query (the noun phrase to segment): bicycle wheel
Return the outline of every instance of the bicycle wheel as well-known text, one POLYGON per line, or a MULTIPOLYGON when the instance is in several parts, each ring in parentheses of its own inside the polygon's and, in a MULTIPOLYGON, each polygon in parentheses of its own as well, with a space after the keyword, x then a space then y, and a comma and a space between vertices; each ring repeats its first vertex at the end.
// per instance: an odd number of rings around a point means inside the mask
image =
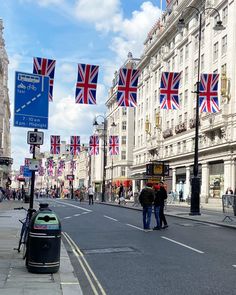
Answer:
POLYGON ((24 232, 23 243, 22 241, 23 245, 23 259, 25 259, 27 255, 28 241, 28 228, 26 227, 24 232))
POLYGON ((22 226, 20 236, 19 242, 18 245, 17 251, 20 252, 21 248, 22 243, 23 245, 24 239, 25 228, 26 226, 24 221, 22 224, 22 226))

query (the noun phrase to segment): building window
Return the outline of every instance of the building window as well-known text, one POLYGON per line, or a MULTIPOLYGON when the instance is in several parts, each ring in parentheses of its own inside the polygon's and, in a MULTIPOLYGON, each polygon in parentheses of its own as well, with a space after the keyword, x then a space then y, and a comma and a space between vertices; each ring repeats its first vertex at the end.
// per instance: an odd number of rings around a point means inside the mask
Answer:
POLYGON ((201 70, 205 69, 204 68, 204 54, 202 54, 201 57, 201 70))
POLYGON ((225 35, 222 39, 222 55, 226 54, 227 50, 227 35, 225 35))
POLYGON ((122 115, 125 116, 127 115, 127 108, 126 107, 122 107, 122 115))
POLYGON ((180 49, 179 56, 179 58, 180 66, 183 62, 183 49, 184 48, 180 49))
POLYGON ((198 49, 198 43, 199 39, 198 41, 199 38, 198 33, 195 37, 194 42, 194 47, 195 53, 198 49))
POLYGON ((226 7, 222 9, 222 21, 225 26, 227 24, 228 16, 228 8, 226 5, 226 7))
POLYGON ((168 146, 166 146, 165 149, 165 156, 168 156, 168 146))
POLYGON ((197 58, 194 62, 194 75, 196 76, 198 72, 198 60, 197 58))
POLYGON ((122 145, 126 145, 126 136, 122 136, 121 140, 122 138, 122 143, 121 141, 122 145))
POLYGON ((125 131, 127 126, 127 122, 126 121, 122 121, 122 130, 125 131))
POLYGON ((172 71, 174 71, 175 67, 175 57, 173 57, 172 60, 172 71))
POLYGON ((171 129, 175 128, 174 127, 174 119, 171 119, 171 129))
POLYGON ((186 152, 186 140, 184 140, 183 143, 183 152, 186 152))
POLYGON ((155 83, 157 83, 158 74, 156 70, 155 75, 155 83))
POLYGON ((223 64, 221 67, 221 73, 227 73, 227 64, 223 64))
POLYGON ((185 59, 188 59, 189 57, 189 44, 186 44, 185 49, 185 59))
POLYGON ((188 114, 186 111, 184 114, 184 123, 188 124, 187 123, 187 120, 188 114))
POLYGON ((121 158, 122 160, 126 160, 126 151, 121 151, 121 158))
POLYGON ((169 123, 171 122, 167 121, 166 126, 168 130, 169 128, 169 123))
POLYGON ((179 141, 177 144, 177 153, 179 154, 181 151, 181 143, 179 141))
POLYGON ((189 81, 188 80, 188 67, 185 67, 185 82, 189 81))
POLYGON ((217 41, 213 46, 213 61, 216 61, 218 58, 219 44, 217 41))
POLYGON ((126 176, 126 167, 121 167, 121 176, 126 176))
POLYGON ((154 95, 154 101, 157 102, 158 100, 157 90, 155 90, 154 95))
POLYGON ((182 98, 183 96, 181 92, 179 95, 179 105, 182 106, 182 98))
POLYGON ((203 29, 201 33, 201 46, 204 46, 205 38, 205 29, 203 29))
POLYGON ((179 124, 183 123, 182 122, 182 115, 179 115, 179 124))
POLYGON ((188 99, 188 90, 185 90, 184 95, 184 107, 187 103, 188 99))
POLYGON ((170 59, 167 63, 167 70, 169 73, 170 69, 170 59))
POLYGON ((170 145, 170 155, 174 154, 173 153, 173 145, 170 145))

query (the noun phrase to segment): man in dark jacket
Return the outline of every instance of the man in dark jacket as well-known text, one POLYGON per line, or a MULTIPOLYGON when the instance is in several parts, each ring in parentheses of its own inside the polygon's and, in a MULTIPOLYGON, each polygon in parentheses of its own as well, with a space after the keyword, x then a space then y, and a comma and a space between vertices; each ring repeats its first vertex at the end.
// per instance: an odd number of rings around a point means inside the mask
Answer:
POLYGON ((154 199, 154 190, 152 189, 152 185, 151 183, 147 183, 145 187, 142 190, 140 194, 139 199, 140 203, 143 208, 143 227, 145 231, 151 231, 150 224, 151 222, 152 206, 154 199))
POLYGON ((168 226, 165 216, 164 211, 165 200, 167 199, 167 193, 163 182, 160 182, 160 189, 159 193, 160 201, 160 214, 159 212, 160 220, 160 227, 164 228, 167 228, 168 226), (162 227, 162 223, 164 223, 163 227, 162 227))
POLYGON ((156 226, 152 229, 155 230, 159 230, 161 229, 160 218, 160 209, 162 202, 160 187, 160 185, 156 185, 152 188, 154 188, 155 195, 154 202, 154 213, 156 221, 156 226))

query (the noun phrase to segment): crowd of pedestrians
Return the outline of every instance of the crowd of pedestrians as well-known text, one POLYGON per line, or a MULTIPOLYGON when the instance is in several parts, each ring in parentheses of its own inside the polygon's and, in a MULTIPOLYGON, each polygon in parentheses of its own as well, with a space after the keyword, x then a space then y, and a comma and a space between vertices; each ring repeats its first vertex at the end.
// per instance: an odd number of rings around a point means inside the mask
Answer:
POLYGON ((147 183, 140 193, 139 198, 140 203, 143 209, 142 211, 143 217, 143 227, 145 231, 159 230, 162 229, 167 228, 168 226, 164 212, 165 201, 167 198, 167 193, 163 182, 161 182, 157 185, 153 185, 152 183, 147 183), (156 226, 152 229, 151 228, 151 222, 152 208, 154 205, 154 213, 156 222, 156 226))

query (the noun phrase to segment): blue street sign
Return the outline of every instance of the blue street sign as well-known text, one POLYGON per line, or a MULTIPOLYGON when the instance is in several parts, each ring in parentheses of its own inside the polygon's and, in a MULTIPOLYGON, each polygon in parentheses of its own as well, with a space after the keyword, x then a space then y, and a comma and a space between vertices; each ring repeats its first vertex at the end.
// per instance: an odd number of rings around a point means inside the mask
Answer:
POLYGON ((23 176, 26 177, 32 177, 32 171, 30 171, 28 166, 24 166, 23 171, 23 176))
POLYGON ((39 75, 20 72, 16 72, 15 81, 15 95, 14 118, 14 126, 30 128, 44 129, 48 129, 48 104, 49 100, 48 96, 49 90, 49 77, 39 75))

